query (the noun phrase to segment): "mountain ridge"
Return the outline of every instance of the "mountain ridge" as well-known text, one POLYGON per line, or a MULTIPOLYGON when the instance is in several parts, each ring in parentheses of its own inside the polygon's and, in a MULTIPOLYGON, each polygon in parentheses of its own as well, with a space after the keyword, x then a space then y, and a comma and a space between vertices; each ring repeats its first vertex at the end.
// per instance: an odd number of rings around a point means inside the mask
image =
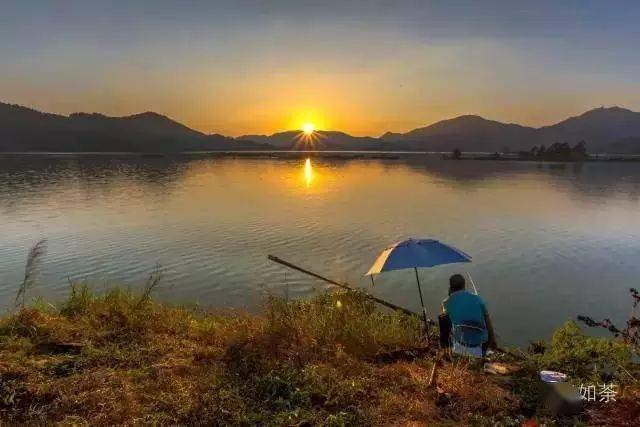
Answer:
POLYGON ((206 134, 156 112, 150 111, 124 116, 109 116, 99 113, 75 113, 64 115, 42 112, 28 107, 0 102, 0 151, 96 151, 173 152, 203 150, 282 149, 414 151, 450 151, 456 148, 465 151, 511 151, 528 150, 535 145, 549 145, 555 142, 568 142, 572 144, 586 140, 589 151, 631 154, 640 153, 640 113, 619 106, 595 108, 547 126, 533 127, 487 119, 478 115, 468 114, 442 120, 401 133, 387 132, 379 137, 355 136, 339 131, 316 131, 310 138, 297 130, 277 132, 270 135, 245 135, 235 138, 214 133, 206 134))
POLYGON ((231 150, 264 148, 261 144, 237 139, 217 134, 206 134, 188 127, 166 116, 149 111, 131 115, 115 117, 97 113, 72 113, 67 116, 42 112, 21 105, 0 103, 0 151, 94 152, 173 152, 207 150, 231 150))
POLYGON ((333 131, 319 130, 308 136, 297 130, 290 130, 275 133, 270 135, 244 135, 239 137, 239 139, 246 140, 268 144, 274 147, 284 149, 290 148, 307 149, 334 150, 366 150, 375 149, 381 142, 378 138, 362 136, 354 136, 341 131, 333 131))
POLYGON ((457 148, 468 151, 510 151, 527 150, 536 145, 549 145, 555 142, 568 142, 574 144, 582 140, 586 141, 591 151, 606 151, 610 148, 616 151, 620 151, 615 147, 624 147, 624 153, 636 152, 640 153, 640 145, 636 146, 633 142, 640 134, 640 113, 622 107, 614 106, 609 108, 602 107, 591 109, 577 116, 570 117, 551 125, 543 126, 537 128, 487 119, 477 115, 464 115, 439 121, 427 126, 414 129, 404 133, 387 133, 381 136, 383 140, 407 144, 413 148, 421 147, 436 151, 448 151, 457 148), (624 140, 627 144, 618 144, 624 140))

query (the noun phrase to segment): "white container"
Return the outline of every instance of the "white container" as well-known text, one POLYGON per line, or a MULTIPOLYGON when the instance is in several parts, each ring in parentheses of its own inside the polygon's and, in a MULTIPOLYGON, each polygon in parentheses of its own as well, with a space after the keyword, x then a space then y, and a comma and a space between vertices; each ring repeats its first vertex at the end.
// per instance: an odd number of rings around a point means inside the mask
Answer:
POLYGON ((544 370, 539 372, 540 378, 543 382, 548 383, 552 383, 565 382, 567 379, 567 375, 563 373, 554 371, 544 370))

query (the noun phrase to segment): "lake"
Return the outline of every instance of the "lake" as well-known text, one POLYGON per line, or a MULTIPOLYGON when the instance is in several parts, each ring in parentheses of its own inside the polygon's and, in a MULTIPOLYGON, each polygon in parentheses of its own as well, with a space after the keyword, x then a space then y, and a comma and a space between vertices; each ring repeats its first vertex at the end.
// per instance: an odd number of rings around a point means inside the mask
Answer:
POLYGON ((0 156, 0 309, 11 309, 24 272, 27 250, 40 239, 47 238, 47 251, 38 268, 37 282, 28 295, 59 302, 69 291, 69 281, 87 281, 97 291, 117 285, 138 287, 159 264, 164 278, 156 297, 171 303, 258 310, 266 292, 303 298, 325 288, 324 284, 266 260, 270 253, 325 275, 357 285, 395 303, 418 311, 420 306, 413 270, 378 275, 374 288, 363 276, 381 250, 395 241, 409 237, 433 237, 454 245, 474 256, 474 263, 420 271, 428 312, 435 316, 446 293, 448 275, 458 271, 471 273, 494 318, 501 344, 522 345, 533 339, 548 338, 555 327, 580 313, 623 321, 631 309, 628 287, 640 287, 640 163, 606 163, 564 164, 494 161, 447 161, 416 154, 399 160, 367 159, 345 160, 313 157, 305 168, 305 159, 206 157, 189 158, 0 156))

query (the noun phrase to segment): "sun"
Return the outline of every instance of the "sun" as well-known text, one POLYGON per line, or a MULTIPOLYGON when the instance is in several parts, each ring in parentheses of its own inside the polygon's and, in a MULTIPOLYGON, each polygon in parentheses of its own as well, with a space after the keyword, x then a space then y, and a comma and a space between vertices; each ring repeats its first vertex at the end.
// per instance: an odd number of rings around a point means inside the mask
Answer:
POLYGON ((308 136, 312 135, 314 132, 316 128, 314 124, 309 122, 305 123, 304 123, 301 128, 304 134, 308 136))

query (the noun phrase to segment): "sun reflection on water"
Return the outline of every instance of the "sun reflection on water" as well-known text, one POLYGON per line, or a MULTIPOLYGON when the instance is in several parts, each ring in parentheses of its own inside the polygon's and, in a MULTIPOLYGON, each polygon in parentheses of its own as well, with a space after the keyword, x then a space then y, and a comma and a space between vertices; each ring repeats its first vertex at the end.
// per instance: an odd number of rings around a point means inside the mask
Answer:
POLYGON ((310 158, 305 159, 304 172, 304 177, 307 188, 308 187, 310 186, 313 180, 313 170, 310 158))

